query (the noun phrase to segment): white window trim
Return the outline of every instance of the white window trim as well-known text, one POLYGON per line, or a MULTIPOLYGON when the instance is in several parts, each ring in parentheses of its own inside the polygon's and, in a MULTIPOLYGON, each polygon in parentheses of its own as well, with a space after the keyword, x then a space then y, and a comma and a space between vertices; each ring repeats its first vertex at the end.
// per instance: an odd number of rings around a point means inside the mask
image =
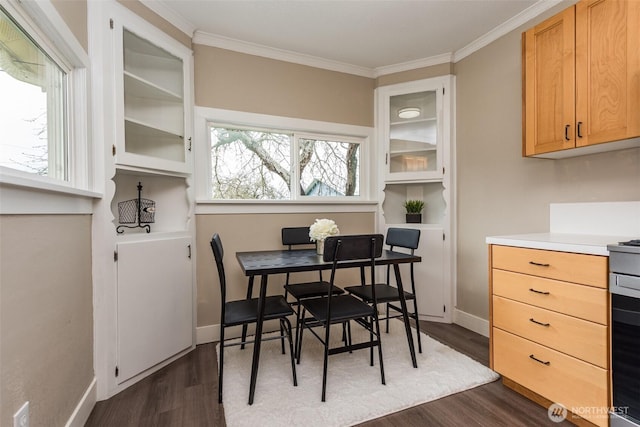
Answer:
POLYGON ((377 202, 374 198, 376 194, 375 160, 377 153, 374 128, 361 126, 261 114, 195 106, 195 152, 210 153, 210 139, 207 131, 209 122, 252 128, 274 129, 314 135, 320 137, 331 135, 354 138, 361 142, 360 165, 360 195, 341 198, 331 197, 295 198, 280 201, 248 200, 213 200, 207 196, 210 194, 209 184, 210 155, 195 155, 195 186, 196 202, 202 206, 197 213, 203 213, 204 205, 224 205, 235 213, 242 211, 242 206, 246 206, 248 211, 256 211, 250 205, 261 206, 267 210, 273 207, 286 210, 299 209, 301 205, 313 209, 321 205, 329 205, 342 206, 347 205, 374 206, 377 202))
MULTIPOLYGON (((69 181, 64 181, 20 171, 5 167, 0 167, 0 188, 2 192, 0 213, 10 212, 31 213, 64 212, 67 205, 70 212, 77 212, 77 202, 69 203, 70 196, 76 196, 94 198, 102 195, 94 191, 92 147, 89 130, 89 57, 70 29, 49 0, 0 0, 2 7, 17 20, 29 35, 67 71, 69 93, 72 95, 68 98, 69 132, 69 181), (23 204, 25 199, 47 193, 47 200, 56 204, 55 194, 59 193, 59 205, 38 208, 38 204, 23 204), (20 195, 21 189, 26 194, 20 195)), ((83 204, 82 212, 86 210, 83 204)))

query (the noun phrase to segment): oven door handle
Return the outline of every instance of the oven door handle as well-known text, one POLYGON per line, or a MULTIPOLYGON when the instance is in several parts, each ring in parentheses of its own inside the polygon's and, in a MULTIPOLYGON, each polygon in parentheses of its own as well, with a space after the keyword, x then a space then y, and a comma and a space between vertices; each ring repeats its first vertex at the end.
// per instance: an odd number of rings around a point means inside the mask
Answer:
POLYGON ((610 290, 615 293, 615 288, 623 288, 636 291, 640 293, 640 276, 635 276, 616 273, 610 273, 609 278, 610 290))

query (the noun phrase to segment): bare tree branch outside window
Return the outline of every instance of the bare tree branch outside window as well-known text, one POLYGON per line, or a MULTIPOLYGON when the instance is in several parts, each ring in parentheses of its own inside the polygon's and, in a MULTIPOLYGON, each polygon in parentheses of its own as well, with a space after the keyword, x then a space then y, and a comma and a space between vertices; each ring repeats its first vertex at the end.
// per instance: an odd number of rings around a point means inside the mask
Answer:
POLYGON ((359 195, 359 167, 360 143, 304 138, 297 138, 298 164, 293 166, 291 158, 292 146, 296 140, 295 135, 287 133, 211 127, 211 176, 212 198, 217 199, 256 199, 261 200, 290 199, 293 176, 292 171, 297 166, 299 181, 292 184, 302 196, 330 197, 359 195))

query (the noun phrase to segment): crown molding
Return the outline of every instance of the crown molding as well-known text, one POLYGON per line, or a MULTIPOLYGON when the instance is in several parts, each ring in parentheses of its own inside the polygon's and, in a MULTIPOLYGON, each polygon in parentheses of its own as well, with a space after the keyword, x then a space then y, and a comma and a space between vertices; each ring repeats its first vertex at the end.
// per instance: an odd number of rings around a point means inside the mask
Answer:
POLYGON ((375 78, 390 74, 452 62, 456 63, 491 43, 565 0, 541 0, 457 51, 411 61, 374 68, 364 67, 314 56, 230 38, 197 30, 193 25, 165 4, 156 0, 139 0, 148 8, 191 37, 193 43, 205 45, 292 63, 371 78, 375 78))
POLYGON ((139 0, 142 4, 154 12, 174 26, 190 37, 192 38, 196 29, 194 25, 174 10, 166 5, 162 2, 155 0, 139 0))
POLYGON ((329 70, 371 78, 375 77, 374 69, 345 63, 286 50, 274 48, 267 46, 238 40, 200 31, 196 31, 193 37, 193 43, 205 45, 273 59, 329 70))
POLYGON ((452 62, 453 58, 453 53, 448 53, 406 62, 387 66, 378 67, 374 69, 375 77, 382 76, 399 72, 408 71, 415 69, 452 62))
POLYGON ((464 47, 456 51, 453 56, 453 62, 455 63, 463 59, 524 24, 551 8, 561 3, 564 0, 540 0, 528 8, 493 29, 464 47))

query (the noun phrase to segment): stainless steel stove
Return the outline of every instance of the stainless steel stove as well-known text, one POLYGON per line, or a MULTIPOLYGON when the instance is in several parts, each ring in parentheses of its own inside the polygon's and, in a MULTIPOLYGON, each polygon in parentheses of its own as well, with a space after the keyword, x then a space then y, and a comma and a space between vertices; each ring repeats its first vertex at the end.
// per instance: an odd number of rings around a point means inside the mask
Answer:
POLYGON ((612 347, 611 351, 612 373, 613 407, 610 415, 611 427, 640 427, 640 350, 640 293, 640 238, 607 246, 609 253, 609 289, 612 295, 612 347))

